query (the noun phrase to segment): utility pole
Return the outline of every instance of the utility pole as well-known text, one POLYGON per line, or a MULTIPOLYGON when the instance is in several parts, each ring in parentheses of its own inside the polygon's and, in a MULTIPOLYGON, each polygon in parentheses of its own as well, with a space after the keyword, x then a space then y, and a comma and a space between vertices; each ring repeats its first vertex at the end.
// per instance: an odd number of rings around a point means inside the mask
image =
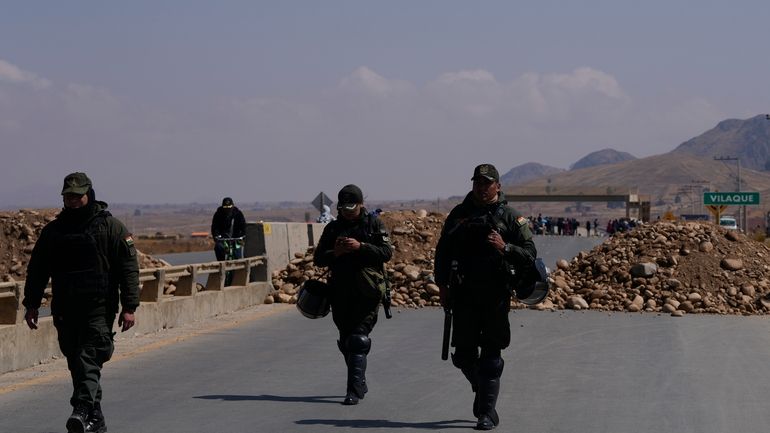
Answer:
MULTIPOLYGON (((766 212, 765 223, 765 230, 766 236, 770 236, 770 212, 766 212)), ((770 121, 770 114, 766 114, 765 117, 766 120, 770 121)))
MULTIPOLYGON (((721 161, 737 161, 737 192, 741 192, 741 170, 740 159, 737 157, 723 156, 718 157, 714 157, 714 160, 721 161)), ((739 216, 738 221, 741 221, 741 228, 746 232, 746 211, 745 206, 739 206, 739 216)), ((719 221, 716 222, 719 224, 719 221)))
POLYGON ((691 183, 693 187, 697 187, 699 191, 697 197, 701 199, 697 200, 698 206, 698 211, 697 213, 701 214, 704 212, 703 207, 703 201, 702 199, 704 191, 705 186, 710 184, 710 182, 696 179, 691 179, 691 183))

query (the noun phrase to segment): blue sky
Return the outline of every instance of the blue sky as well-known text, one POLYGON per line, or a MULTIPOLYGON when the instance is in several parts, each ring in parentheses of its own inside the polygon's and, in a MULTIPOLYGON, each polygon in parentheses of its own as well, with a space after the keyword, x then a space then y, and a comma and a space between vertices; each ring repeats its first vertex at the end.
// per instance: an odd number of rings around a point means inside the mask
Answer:
POLYGON ((580 2, 454 1, 329 1, 161 1, 103 2, 7 1, 0 16, 0 207, 58 205, 61 178, 70 171, 85 171, 93 178, 99 197, 110 202, 151 203, 217 202, 226 194, 241 202, 312 199, 321 190, 333 197, 343 184, 358 183, 370 199, 429 199, 466 193, 474 165, 491 161, 503 172, 529 161, 565 168, 592 151, 610 147, 640 157, 664 153, 726 118, 746 118, 769 111, 770 89, 770 3, 757 1, 584 1, 580 2))

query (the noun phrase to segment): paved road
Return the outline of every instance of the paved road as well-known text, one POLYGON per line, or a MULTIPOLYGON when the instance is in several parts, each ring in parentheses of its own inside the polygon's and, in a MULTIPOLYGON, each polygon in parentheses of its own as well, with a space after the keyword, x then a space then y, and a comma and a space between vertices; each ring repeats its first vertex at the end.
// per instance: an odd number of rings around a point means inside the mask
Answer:
MULTIPOLYGON (((266 313, 176 342, 152 345, 129 356, 119 354, 105 368, 105 410, 110 432, 140 433, 323 432, 356 431, 372 432, 469 431, 475 423, 470 410, 472 396, 468 385, 450 363, 439 358, 442 312, 438 309, 400 310, 391 321, 382 319, 373 333, 373 349, 369 359, 369 393, 359 406, 343 407, 345 367, 335 345, 336 335, 330 318, 309 321, 291 307, 275 305, 255 308, 266 313)), ((497 431, 534 432, 646 433, 651 432, 740 433, 766 432, 770 423, 770 374, 770 323, 763 317, 688 316, 681 318, 648 314, 517 310, 511 313, 513 344, 503 354, 506 364, 499 404, 502 424, 497 431)), ((59 371, 0 388, 0 433, 63 433, 70 387, 67 372, 59 371)), ((548 263, 569 255, 550 238, 538 238, 539 250, 548 263)), ((589 249, 579 239, 563 241, 577 249, 589 249)))
MULTIPOLYGON (((439 358, 442 315, 440 309, 402 310, 390 321, 382 320, 374 331, 369 373, 370 392, 358 407, 341 406, 344 391, 344 365, 334 343, 336 337, 330 318, 309 321, 292 309, 283 309, 271 315, 110 362, 105 369, 105 408, 111 432, 161 433, 274 432, 330 432, 334 431, 403 432, 469 429, 474 425, 469 387, 453 367, 439 358)), ((544 312, 518 310, 511 313, 513 345, 504 352, 506 366, 500 399, 501 431, 532 432, 698 432, 765 432, 770 424, 770 380, 766 371, 770 361, 768 320, 764 318, 693 316, 678 318, 648 314, 609 314, 597 312, 544 312)), ((62 432, 68 409, 69 382, 64 375, 0 394, 0 432, 62 432)))

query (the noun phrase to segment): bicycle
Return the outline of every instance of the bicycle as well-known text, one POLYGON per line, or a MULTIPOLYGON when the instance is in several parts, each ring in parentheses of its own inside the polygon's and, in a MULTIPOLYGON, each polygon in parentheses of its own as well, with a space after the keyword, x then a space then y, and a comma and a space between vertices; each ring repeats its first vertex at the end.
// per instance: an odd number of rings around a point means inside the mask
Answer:
MULTIPOLYGON (((218 246, 224 253, 224 260, 235 260, 243 257, 244 240, 245 236, 228 238, 220 237, 215 238, 216 245, 215 250, 218 246)), ((227 271, 225 277, 225 286, 231 285, 233 276, 233 271, 227 271)))

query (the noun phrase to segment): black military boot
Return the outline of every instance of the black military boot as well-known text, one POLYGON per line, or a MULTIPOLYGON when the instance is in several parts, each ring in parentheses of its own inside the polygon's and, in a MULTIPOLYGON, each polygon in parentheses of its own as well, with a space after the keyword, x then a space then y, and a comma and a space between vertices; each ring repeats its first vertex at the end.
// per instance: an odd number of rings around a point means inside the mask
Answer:
POLYGON ((87 421, 86 430, 84 430, 88 433, 106 433, 107 429, 103 414, 99 403, 95 403, 93 408, 90 413, 87 421))
POLYGON ((89 415, 91 410, 90 406, 84 403, 77 403, 74 407, 72 413, 66 422, 66 426, 68 433, 85 433, 89 415))
POLYGON ((366 383, 365 374, 367 363, 366 354, 351 354, 347 357, 348 363, 347 394, 343 402, 344 405, 356 405, 360 399, 363 399, 368 390, 366 383))
POLYGON ((345 349, 344 344, 339 340, 337 340, 337 344, 340 351, 343 355, 348 372, 348 384, 347 388, 348 390, 342 404, 345 405, 356 405, 359 400, 355 395, 350 392, 349 379, 349 373, 350 365, 349 360, 350 356, 349 352, 345 349))
POLYGON ((499 393, 500 385, 500 378, 482 378, 479 379, 479 384, 477 396, 478 398, 478 421, 476 427, 477 430, 493 430, 499 423, 499 417, 495 407, 499 393))

